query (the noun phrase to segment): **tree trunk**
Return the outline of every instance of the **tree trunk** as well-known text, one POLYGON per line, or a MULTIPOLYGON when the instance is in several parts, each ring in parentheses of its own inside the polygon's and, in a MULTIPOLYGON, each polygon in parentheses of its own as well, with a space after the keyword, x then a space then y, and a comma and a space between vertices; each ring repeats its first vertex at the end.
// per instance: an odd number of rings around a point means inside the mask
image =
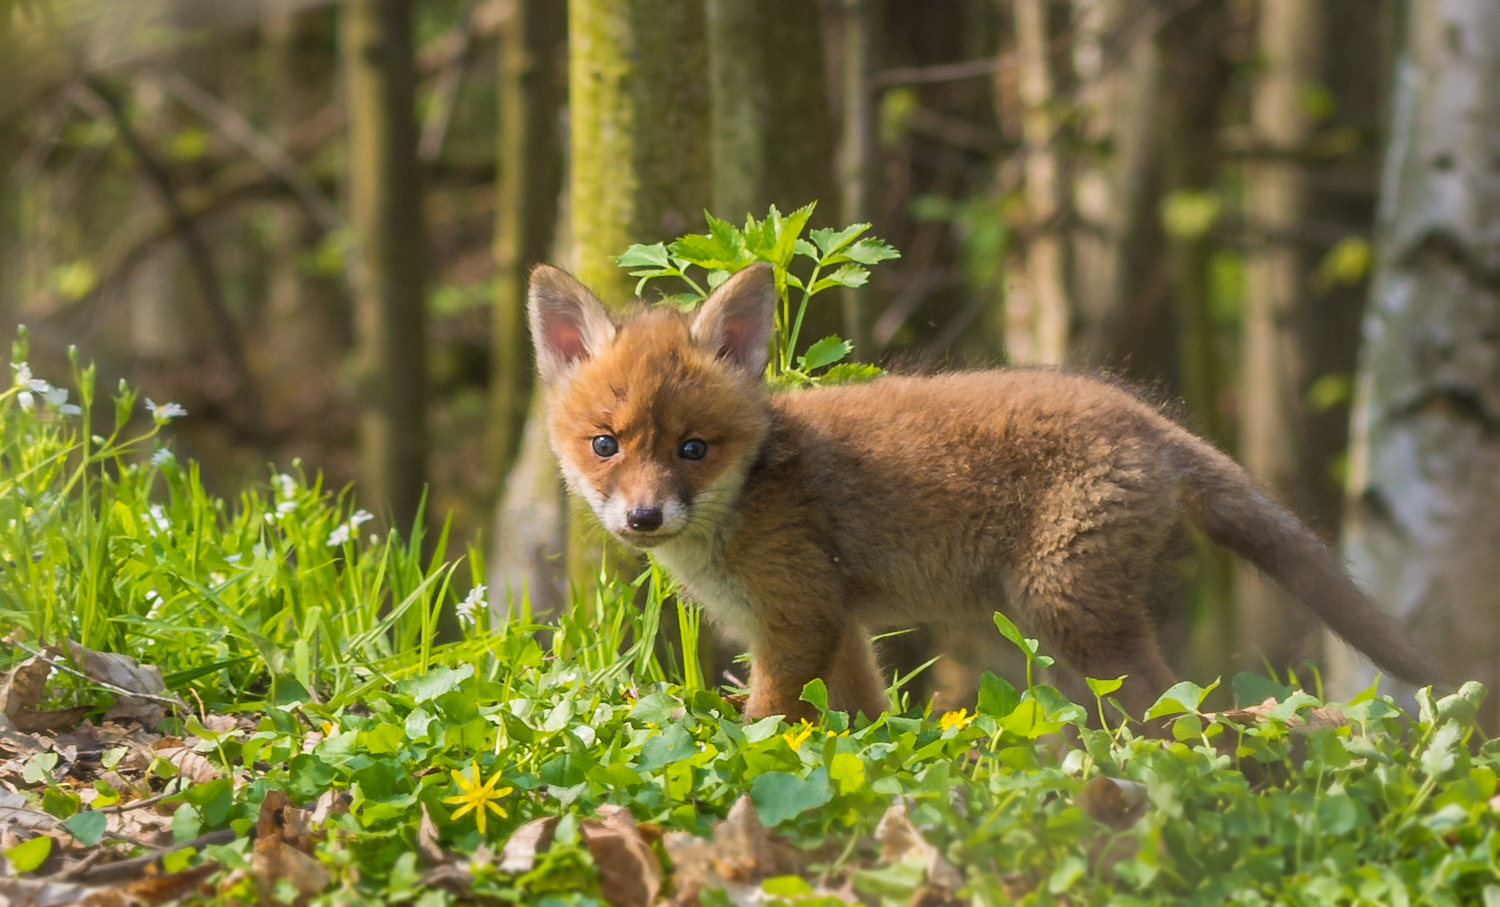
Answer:
POLYGON ((426 343, 425 292, 427 247, 414 103, 415 81, 411 0, 350 0, 343 6, 341 23, 349 139, 348 188, 350 216, 356 247, 366 278, 356 284, 355 324, 359 359, 361 498, 366 507, 389 516, 403 532, 413 527, 425 486, 427 446, 426 415, 426 343))
MULTIPOLYGON (((868 222, 870 214, 870 183, 874 167, 875 153, 873 98, 871 81, 872 59, 872 21, 871 0, 842 0, 843 29, 841 54, 842 58, 842 129, 839 158, 840 180, 840 225, 868 222)), ((853 343, 855 352, 871 353, 867 343, 867 318, 863 310, 861 289, 845 288, 841 291, 845 337, 853 343)))
POLYGON ((1049 0, 1014 0, 1018 69, 1018 93, 1022 108, 1022 125, 1025 144, 1025 199, 1027 208, 1024 285, 1025 307, 1017 307, 1029 315, 1030 348, 1022 357, 1043 363, 1060 364, 1066 355, 1072 318, 1067 281, 1069 254, 1063 228, 1067 205, 1066 178, 1056 141, 1059 129, 1055 78, 1050 58, 1049 0))
POLYGON ((631 298, 635 280, 611 261, 632 243, 662 241, 703 226, 701 213, 709 203, 708 85, 703 7, 671 0, 569 0, 569 104, 572 167, 570 192, 574 274, 609 304, 618 305, 631 298))
MULTIPOLYGON (((1251 113, 1254 158, 1246 169, 1246 216, 1255 234, 1246 261, 1246 291, 1239 390, 1239 448, 1242 461, 1258 479, 1301 514, 1310 511, 1321 465, 1312 461, 1307 448, 1312 428, 1303 398, 1314 375, 1310 352, 1318 339, 1306 335, 1312 323, 1305 315, 1314 261, 1295 233, 1309 214, 1309 166, 1299 159, 1318 125, 1304 95, 1321 82, 1323 57, 1323 0, 1262 0, 1259 21, 1260 73, 1252 92, 1251 113)), ((1242 670, 1260 670, 1264 661, 1278 672, 1316 654, 1316 640, 1307 611, 1251 567, 1240 564, 1236 578, 1237 663, 1242 670)))
MULTIPOLYGON (((710 202, 709 99, 704 7, 672 0, 569 0, 569 101, 571 168, 569 191, 572 271, 608 304, 619 306, 633 297, 634 280, 611 260, 632 244, 666 240, 703 225, 701 213, 710 202)), ((575 513, 568 536, 568 574, 577 590, 591 589, 599 572, 601 531, 592 517, 575 513)), ((607 560, 618 560, 618 548, 607 560)))
MULTIPOLYGON (((1500 145, 1500 6, 1488 0, 1412 0, 1406 5, 1405 48, 1396 68, 1390 134, 1378 220, 1377 268, 1364 327, 1352 430, 1345 547, 1355 578, 1388 610, 1406 624, 1414 641, 1433 655, 1451 682, 1477 678, 1493 690, 1500 682, 1496 607, 1500 576, 1500 443, 1500 285, 1500 181, 1495 180, 1495 154, 1500 145)), ((1329 676, 1335 694, 1345 695, 1368 684, 1374 670, 1341 645, 1333 645, 1329 676)), ((1492 732, 1500 723, 1500 709, 1492 697, 1481 717, 1492 732)))
POLYGON ((1171 345, 1171 310, 1162 287, 1163 238, 1156 210, 1160 190, 1161 110, 1163 98, 1161 49, 1151 34, 1129 32, 1142 4, 1128 0, 1074 0, 1078 35, 1073 52, 1078 85, 1082 153, 1074 160, 1073 195, 1080 223, 1071 233, 1074 251, 1073 278, 1078 312, 1071 357, 1082 363, 1121 371, 1142 382, 1159 382, 1176 373, 1175 350, 1171 345))
POLYGON ((526 335, 526 294, 528 273, 533 266, 549 259, 555 232, 563 174, 558 118, 565 98, 567 22, 565 6, 555 0, 519 0, 500 34, 495 253, 497 284, 492 326, 490 414, 487 439, 488 473, 498 488, 515 463, 532 393, 534 368, 526 335))

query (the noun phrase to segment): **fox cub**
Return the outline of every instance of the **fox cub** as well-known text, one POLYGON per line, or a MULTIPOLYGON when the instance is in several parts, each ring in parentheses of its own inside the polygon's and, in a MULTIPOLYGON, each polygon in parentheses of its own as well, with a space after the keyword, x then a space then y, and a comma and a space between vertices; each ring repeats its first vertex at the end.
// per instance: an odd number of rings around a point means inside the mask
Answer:
POLYGON ((811 716, 799 694, 813 677, 825 680, 833 707, 875 716, 889 707, 870 641, 871 629, 925 623, 996 637, 991 614, 997 609, 1042 638, 1074 669, 1093 677, 1128 676, 1118 696, 1137 717, 1175 680, 1159 653, 1143 600, 1178 521, 1185 519, 1264 570, 1386 671, 1414 682, 1428 676, 1427 664, 1401 638, 1394 623, 1359 591, 1311 530, 1272 499, 1231 459, 1124 391, 1087 377, 1035 370, 974 371, 927 377, 881 377, 869 383, 771 394, 763 382, 776 302, 771 269, 755 264, 730 277, 690 316, 664 306, 639 309, 616 322, 587 288, 559 269, 539 265, 530 276, 529 317, 546 399, 550 437, 567 484, 624 544, 649 551, 721 627, 748 645, 753 657, 747 715, 811 716))

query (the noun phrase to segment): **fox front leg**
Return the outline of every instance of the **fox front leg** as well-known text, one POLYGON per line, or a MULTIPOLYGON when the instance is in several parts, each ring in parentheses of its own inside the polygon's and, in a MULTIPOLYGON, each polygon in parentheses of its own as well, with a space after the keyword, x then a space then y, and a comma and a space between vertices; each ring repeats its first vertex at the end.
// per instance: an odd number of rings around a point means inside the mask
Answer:
POLYGON ((780 628, 752 645, 751 689, 745 716, 754 719, 780 714, 789 721, 814 720, 818 717, 816 709, 800 698, 806 684, 815 679, 822 678, 829 691, 831 709, 863 714, 873 719, 889 707, 869 639, 863 629, 852 625, 826 626, 780 628))

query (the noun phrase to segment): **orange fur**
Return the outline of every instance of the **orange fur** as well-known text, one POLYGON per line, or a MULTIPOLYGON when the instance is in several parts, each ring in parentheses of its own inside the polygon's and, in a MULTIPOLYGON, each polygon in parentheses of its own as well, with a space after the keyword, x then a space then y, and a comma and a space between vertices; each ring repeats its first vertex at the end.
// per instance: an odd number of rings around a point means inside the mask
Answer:
POLYGON ((1272 574, 1358 647, 1403 679, 1427 676, 1426 664, 1398 636, 1391 620, 1359 592, 1311 531, 1261 491, 1240 466, 1127 392, 1087 377, 1035 370, 978 371, 926 377, 883 377, 866 384, 768 394, 761 377, 774 304, 769 269, 758 265, 733 276, 693 317, 659 306, 611 323, 589 292, 555 268, 533 273, 532 322, 546 389, 551 437, 568 483, 625 543, 650 550, 719 624, 749 645, 753 659, 749 716, 811 714, 799 697, 805 682, 821 676, 836 707, 877 715, 888 706, 869 641, 871 629, 927 622, 998 639, 990 618, 997 609, 1042 638, 1073 668, 1096 678, 1129 674, 1119 698, 1138 715, 1174 680, 1157 649, 1144 599, 1177 524, 1185 518, 1272 574), (638 532, 629 523, 645 507, 663 511, 662 527, 638 532), (618 451, 604 458, 590 446, 600 434, 617 439, 618 451), (702 460, 685 459, 683 443, 695 438, 708 445, 702 460))

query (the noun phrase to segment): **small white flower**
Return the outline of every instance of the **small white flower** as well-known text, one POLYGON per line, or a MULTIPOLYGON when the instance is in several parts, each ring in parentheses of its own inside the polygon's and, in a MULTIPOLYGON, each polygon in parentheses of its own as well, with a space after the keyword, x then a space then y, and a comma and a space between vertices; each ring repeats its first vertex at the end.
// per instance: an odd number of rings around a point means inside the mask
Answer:
POLYGON ((146 592, 145 600, 152 604, 145 616, 147 620, 153 620, 159 617, 161 605, 164 603, 162 596, 154 589, 146 592))
POLYGON ((347 523, 343 523, 334 529, 329 536, 327 543, 329 547, 338 547, 350 542, 350 528, 347 523))
MULTIPOLYGON (((155 529, 150 530, 154 536, 157 530, 165 530, 170 528, 171 523, 165 512, 163 505, 157 504, 153 504, 149 509, 150 520, 155 524, 155 529)), ((152 528, 148 525, 148 529, 152 528)))
POLYGON ((22 362, 12 366, 15 371, 15 386, 35 393, 44 395, 53 389, 46 381, 34 378, 27 362, 22 362))
POLYGON ((166 448, 160 448, 154 452, 150 460, 152 465, 160 467, 175 460, 175 457, 171 450, 166 448))
POLYGON ((285 500, 277 504, 276 509, 279 514, 289 514, 295 511, 298 506, 295 501, 285 500))
POLYGON ((379 537, 376 533, 371 533, 368 538, 369 538, 369 544, 374 545, 379 544, 379 537))
POLYGON ((268 512, 263 515, 264 521, 270 524, 276 523, 280 516, 280 513, 268 512))
POLYGON ((147 397, 146 404, 154 421, 159 425, 165 425, 173 419, 188 415, 186 409, 176 402, 170 402, 159 405, 147 397))
POLYGON ((22 391, 16 396, 23 410, 32 411, 35 409, 35 400, 33 394, 29 391, 22 391))
POLYGON ((296 496, 296 485, 295 481, 289 474, 281 473, 276 476, 275 483, 278 487, 280 497, 290 500, 296 496))
POLYGON ((374 519, 373 515, 367 511, 361 509, 352 514, 348 524, 352 530, 357 528, 364 523, 374 519))
POLYGON ((226 563, 233 564, 239 563, 241 559, 241 554, 238 552, 225 556, 226 563))
POLYGON ((487 589, 483 583, 474 587, 465 599, 456 606, 456 611, 461 621, 469 626, 475 624, 477 612, 482 608, 487 607, 485 596, 487 589))

